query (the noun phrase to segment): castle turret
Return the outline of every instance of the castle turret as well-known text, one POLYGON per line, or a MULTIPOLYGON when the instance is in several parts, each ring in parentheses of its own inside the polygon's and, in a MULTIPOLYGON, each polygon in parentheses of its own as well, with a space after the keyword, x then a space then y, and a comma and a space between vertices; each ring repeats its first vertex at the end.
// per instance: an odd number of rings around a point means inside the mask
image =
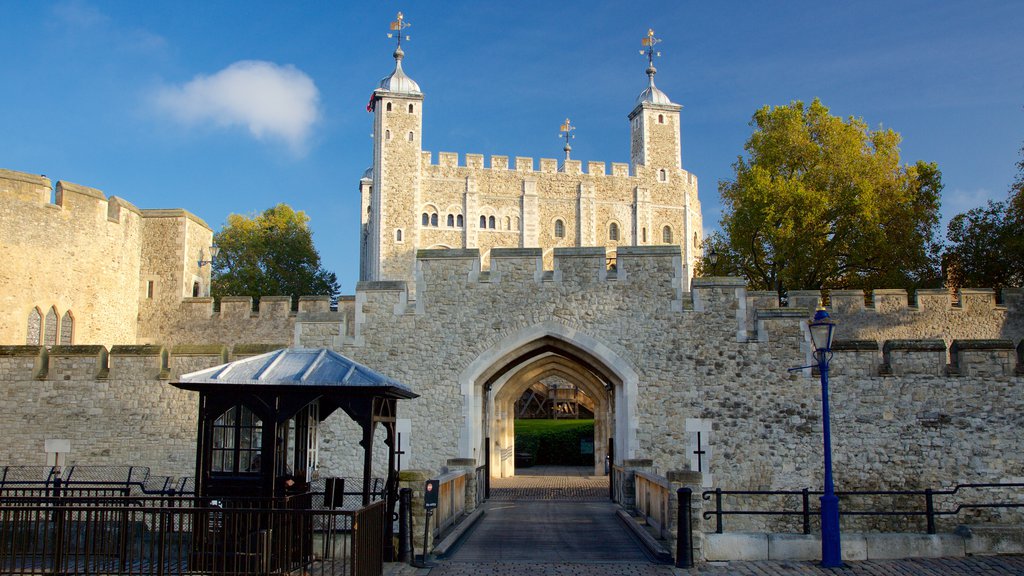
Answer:
POLYGON ((402 31, 409 26, 400 12, 390 28, 395 32, 388 36, 399 39, 394 54, 395 68, 391 74, 382 79, 373 93, 368 107, 374 114, 374 133, 373 164, 368 178, 370 183, 366 186, 366 178, 360 185, 365 207, 363 213, 364 233, 362 254, 364 258, 361 280, 400 280, 411 279, 415 262, 415 248, 418 236, 418 224, 415 207, 420 206, 420 174, 423 95, 417 83, 405 73, 402 67, 404 52, 401 47, 402 31))
POLYGON ((660 39, 655 38, 653 30, 649 30, 643 41, 645 48, 641 53, 647 55, 649 64, 646 70, 648 77, 648 85, 638 96, 635 107, 629 115, 631 126, 631 162, 634 167, 642 165, 657 172, 662 180, 669 177, 674 169, 681 169, 680 116, 681 105, 673 103, 667 95, 655 86, 654 78, 657 71, 653 64, 654 57, 661 54, 653 49, 660 39))

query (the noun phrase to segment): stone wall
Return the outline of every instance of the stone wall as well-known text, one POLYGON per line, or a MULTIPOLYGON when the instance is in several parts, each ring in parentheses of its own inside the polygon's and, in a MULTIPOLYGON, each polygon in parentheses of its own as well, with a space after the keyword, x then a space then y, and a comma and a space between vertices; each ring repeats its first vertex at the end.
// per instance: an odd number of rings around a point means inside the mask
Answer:
POLYGON ((60 333, 64 331, 65 341, 109 344, 135 342, 142 222, 140 210, 116 197, 107 198, 101 191, 65 182, 58 182, 54 191, 48 178, 0 169, 0 252, 4 255, 0 262, 0 343, 23 344, 34 338, 34 344, 60 344, 60 333), (42 318, 43 329, 29 334, 30 317, 36 309, 42 318), (47 315, 52 315, 50 330, 46 331, 47 315))

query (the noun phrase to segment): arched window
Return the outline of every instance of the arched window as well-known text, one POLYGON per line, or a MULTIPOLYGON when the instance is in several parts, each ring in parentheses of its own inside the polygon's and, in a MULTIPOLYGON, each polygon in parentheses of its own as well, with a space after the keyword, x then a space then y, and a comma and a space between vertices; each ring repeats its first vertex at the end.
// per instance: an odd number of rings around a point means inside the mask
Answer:
POLYGON ((52 346, 57 344, 57 331, 58 317, 55 308, 50 308, 47 313, 45 318, 43 340, 43 345, 52 346))
POLYGON ((514 220, 514 229, 518 231, 521 229, 520 223, 520 219, 517 215, 514 220))
POLYGON ((387 102, 386 105, 386 111, 392 111, 392 104, 391 102, 387 102))
POLYGON ((464 226, 464 220, 463 215, 460 214, 456 216, 456 226, 460 228, 464 226))
POLYGON ((213 425, 211 457, 211 472, 232 474, 260 472, 260 457, 262 450, 262 422, 246 405, 237 404, 218 416, 213 425))
POLYGON ((663 229, 663 243, 667 244, 671 244, 673 241, 673 236, 671 227, 666 225, 663 229))
POLYGON ((410 131, 408 134, 408 140, 409 142, 413 142, 414 138, 414 136, 413 132, 410 131))
POLYGON ((396 231, 395 238, 397 242, 401 242, 402 240, 402 230, 400 229, 396 229, 396 231))
POLYGON ((453 227, 454 225, 455 219, 453 214, 449 214, 448 216, 447 214, 447 226, 449 227, 453 227))
POLYGON ((42 315, 38 308, 33 308, 29 313, 27 327, 26 345, 39 345, 41 338, 42 315))
POLYGON ((658 175, 659 181, 664 182, 668 181, 667 180, 667 173, 665 169, 660 169, 658 175))
POLYGON ((486 228, 486 222, 487 224, 486 216, 482 215, 480 217, 480 221, 479 228, 484 229, 486 228))
POLYGON ((436 227, 438 226, 438 214, 436 213, 432 213, 430 217, 430 220, 431 226, 436 227))
POLYGON ((554 236, 557 238, 563 238, 565 234, 564 225, 563 220, 557 219, 554 224, 554 236))
POLYGON ((646 227, 643 227, 642 230, 642 242, 645 243, 647 242, 647 238, 646 227))
POLYGON ((413 113, 414 111, 414 106, 411 102, 409 105, 408 103, 408 111, 409 113, 413 113))
POLYGON ((693 244, 694 248, 699 248, 700 244, 698 236, 698 235, 695 231, 693 238, 693 244))
POLYGON ((428 226, 429 224, 429 218, 430 218, 429 214, 425 212, 425 213, 422 214, 421 223, 422 226, 428 226))
POLYGON ((495 229, 496 224, 495 217, 491 215, 488 219, 488 228, 491 229, 495 229))
POLYGON ((617 224, 613 222, 609 226, 608 237, 609 235, 609 240, 615 241, 619 241, 619 228, 617 224))
POLYGON ((385 135, 385 139, 389 141, 391 139, 391 135, 390 130, 386 130, 385 135))
POLYGON ((511 230, 511 218, 509 217, 505 217, 505 229, 507 230, 511 230))
POLYGON ((192 297, 199 297, 200 295, 200 283, 198 282, 194 282, 193 284, 192 293, 192 297))
POLYGON ((66 311, 61 319, 60 326, 60 345, 71 345, 73 342, 73 334, 74 320, 69 311, 66 311))
POLYGON ((658 117, 658 123, 660 124, 664 124, 664 116, 663 114, 659 114, 658 117))

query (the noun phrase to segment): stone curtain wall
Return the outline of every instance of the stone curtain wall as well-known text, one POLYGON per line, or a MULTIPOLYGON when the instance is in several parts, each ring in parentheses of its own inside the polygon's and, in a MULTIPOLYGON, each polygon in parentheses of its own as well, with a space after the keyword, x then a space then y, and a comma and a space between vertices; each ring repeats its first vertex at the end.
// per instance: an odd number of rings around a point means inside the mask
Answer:
MULTIPOLYGON (((620 249, 617 279, 606 278, 603 254, 556 253, 554 274, 540 273, 539 251, 517 250, 493 253, 490 271, 482 272, 475 251, 420 253, 419 293, 413 305, 401 283, 362 283, 356 297, 356 330, 341 352, 410 385, 422 398, 401 404, 399 417, 412 419, 412 468, 437 469, 449 458, 462 456, 464 400, 460 376, 471 363, 506 337, 551 321, 600 342, 638 373, 635 458, 649 458, 659 474, 689 467, 687 417, 711 421, 709 445, 715 485, 726 489, 793 489, 821 486, 821 423, 820 384, 816 377, 786 369, 810 363, 805 309, 755 309, 738 279, 700 279, 691 295, 681 291, 680 256, 668 248, 620 249)), ((840 489, 949 487, 956 482, 997 482, 1024 478, 1024 460, 1019 431, 1024 397, 1013 351, 962 353, 956 370, 947 370, 945 343, 941 347, 893 345, 883 355, 881 345, 838 352, 834 361, 833 398, 836 476, 840 489)), ((1018 320, 1016 308, 969 306, 932 315, 927 322, 963 337, 992 338, 1006 333, 1018 320), (974 314, 967 324, 956 314, 974 314)), ((358 440, 347 430, 329 427, 340 445, 358 440)), ((865 320, 851 335, 862 338, 870 324, 865 320)))
MULTIPOLYGON (((0 463, 7 465, 46 465, 45 441, 49 439, 69 439, 72 451, 67 455, 67 465, 129 465, 150 466, 154 474, 193 477, 198 395, 174 388, 168 382, 173 375, 165 369, 161 348, 115 346, 109 352, 102 346, 57 346, 48 352, 39 346, 0 347, 0 382, 5 400, 5 409, 0 417, 0 435, 6 440, 0 448, 0 463)), ((182 355, 178 360, 191 368, 200 369, 220 363, 220 355, 182 355)))
MULTIPOLYGON (((70 310, 74 319, 74 342, 115 344, 135 341, 138 308, 141 220, 139 209, 118 198, 108 198, 98 190, 65 182, 57 182, 55 203, 51 203, 51 181, 44 177, 0 169, 0 251, 4 256, 0 261, 0 343, 26 344, 30 310, 38 308, 44 318, 53 308, 57 319, 70 310)), ((54 326, 53 343, 61 328, 54 326)))

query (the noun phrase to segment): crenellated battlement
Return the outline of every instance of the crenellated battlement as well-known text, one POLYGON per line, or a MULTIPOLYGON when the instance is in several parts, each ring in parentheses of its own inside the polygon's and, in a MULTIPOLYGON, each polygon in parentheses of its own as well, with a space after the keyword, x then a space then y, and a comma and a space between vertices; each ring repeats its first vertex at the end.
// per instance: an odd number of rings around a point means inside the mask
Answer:
MULTIPOLYGON (((492 155, 486 157, 482 154, 469 153, 462 155, 455 152, 437 152, 436 157, 432 151, 421 151, 421 161, 424 169, 440 169, 453 170, 467 176, 474 171, 495 172, 511 172, 545 174, 557 174, 592 177, 609 177, 635 183, 651 180, 656 176, 651 169, 639 164, 632 172, 629 163, 613 162, 609 173, 609 163, 601 161, 589 161, 585 164, 579 160, 571 160, 565 161, 552 158, 538 158, 518 156, 512 158, 502 155, 492 155)), ((697 177, 686 170, 678 169, 688 185, 697 186, 697 177)))
MULTIPOLYGON (((67 211, 72 216, 90 220, 104 217, 108 222, 121 223, 130 214, 136 219, 143 214, 137 207, 122 198, 114 196, 108 198, 101 190, 65 181, 58 181, 54 186, 49 178, 10 170, 0 169, 0 199, 10 199, 27 205, 67 211)), ((23 213, 22 217, 28 219, 34 218, 33 214, 23 213)))

